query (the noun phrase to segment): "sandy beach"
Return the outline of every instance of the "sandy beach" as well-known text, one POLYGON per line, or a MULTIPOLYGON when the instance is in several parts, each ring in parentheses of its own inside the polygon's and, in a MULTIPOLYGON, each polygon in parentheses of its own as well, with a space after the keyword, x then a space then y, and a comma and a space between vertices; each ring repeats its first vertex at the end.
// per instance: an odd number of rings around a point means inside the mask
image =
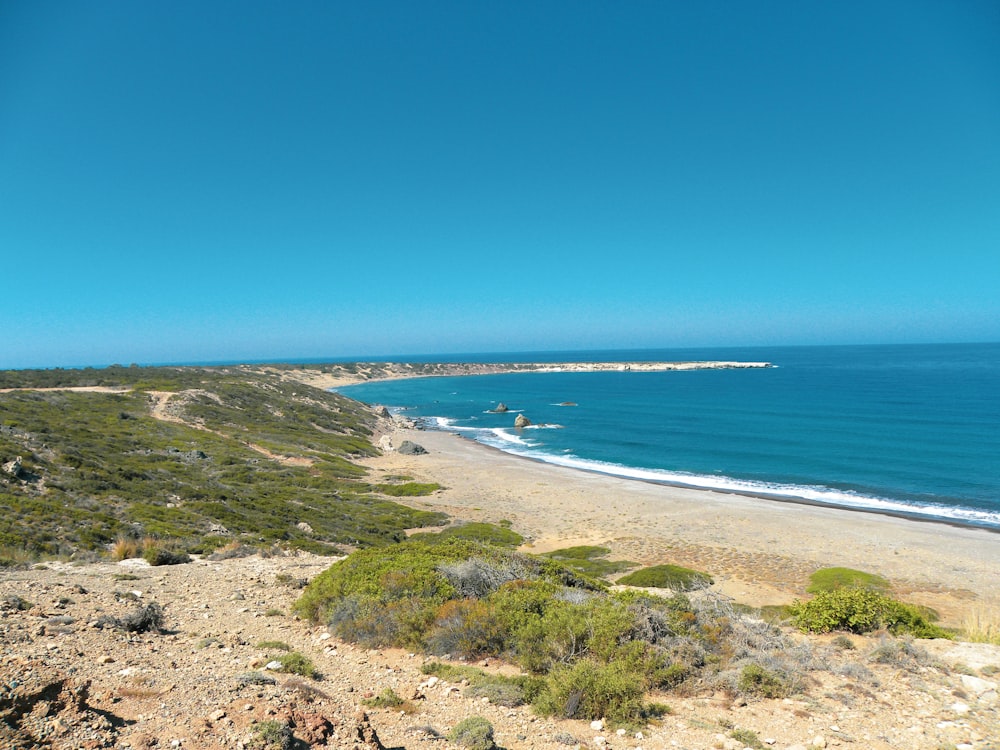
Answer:
POLYGON ((738 601, 755 606, 786 603, 804 597, 809 575, 820 567, 843 566, 876 573, 890 580, 899 598, 933 607, 942 616, 942 624, 960 626, 973 611, 1000 613, 1000 536, 991 532, 854 511, 653 484, 560 467, 514 456, 448 433, 399 428, 391 436, 394 447, 408 439, 426 448, 427 455, 403 455, 394 451, 363 461, 376 474, 406 474, 420 481, 436 481, 445 488, 415 504, 446 512, 459 519, 510 521, 514 529, 528 538, 525 549, 540 552, 580 544, 600 544, 613 550, 610 557, 644 564, 675 563, 713 574, 717 588, 738 601))

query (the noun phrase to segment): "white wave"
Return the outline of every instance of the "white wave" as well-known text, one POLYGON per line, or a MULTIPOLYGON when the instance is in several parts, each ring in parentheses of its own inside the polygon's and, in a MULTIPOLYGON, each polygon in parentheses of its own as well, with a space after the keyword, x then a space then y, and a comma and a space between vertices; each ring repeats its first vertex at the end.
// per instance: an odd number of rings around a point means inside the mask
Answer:
MULTIPOLYGON (((433 420, 439 429, 459 432, 473 439, 512 454, 573 469, 604 474, 624 478, 700 489, 813 502, 834 507, 890 513, 933 520, 957 522, 983 527, 1000 528, 1000 512, 964 507, 954 507, 930 502, 918 503, 867 495, 823 486, 773 483, 738 479, 724 476, 698 475, 666 470, 633 467, 576 457, 568 448, 561 454, 553 454, 535 449, 536 444, 504 428, 464 427, 447 418, 437 417, 433 420)), ((533 425, 529 428, 560 427, 557 425, 533 425)))
POLYGON ((528 425, 522 429, 536 430, 553 429, 564 429, 563 425, 552 423, 545 423, 543 424, 536 424, 528 425))

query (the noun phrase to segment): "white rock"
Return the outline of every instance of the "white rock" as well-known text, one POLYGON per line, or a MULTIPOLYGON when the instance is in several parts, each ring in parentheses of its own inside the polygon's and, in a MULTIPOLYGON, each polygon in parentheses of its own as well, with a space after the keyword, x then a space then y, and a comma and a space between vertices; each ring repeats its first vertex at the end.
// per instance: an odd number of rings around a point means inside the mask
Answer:
POLYGON ((957 702, 949 706, 951 710, 958 714, 963 715, 970 711, 970 707, 966 704, 962 702, 957 702))
POLYGON ((827 742, 825 738, 821 735, 816 735, 813 739, 811 744, 815 747, 820 748, 824 748, 827 746, 827 742))
POLYGON ((624 729, 618 729, 616 732, 617 736, 622 737, 626 735, 627 731, 624 729))
POLYGON ((594 743, 599 746, 603 746, 607 741, 606 737, 602 735, 594 736, 594 743))
POLYGON ((961 679, 963 686, 973 692, 978 696, 990 691, 995 691, 999 688, 997 683, 969 675, 962 674, 961 679))
POLYGON ((282 669, 282 662, 274 660, 265 664, 264 668, 268 670, 272 670, 273 671, 282 669))
POLYGON ((591 722, 590 724, 590 728, 595 731, 601 731, 604 727, 604 723, 603 719, 599 719, 591 722))

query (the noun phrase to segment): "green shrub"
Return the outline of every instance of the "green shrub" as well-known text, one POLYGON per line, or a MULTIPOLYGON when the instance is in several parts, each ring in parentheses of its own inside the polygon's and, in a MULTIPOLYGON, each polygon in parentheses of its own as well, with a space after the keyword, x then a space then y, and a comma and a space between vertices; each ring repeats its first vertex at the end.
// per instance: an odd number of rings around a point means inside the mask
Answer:
POLYGON ((853 641, 846 635, 840 635, 835 638, 831 642, 833 646, 842 651, 855 650, 856 647, 853 641))
POLYGON ((494 730, 492 724, 484 718, 479 716, 473 716, 460 721, 447 735, 449 740, 469 750, 494 750, 496 746, 494 738, 494 730))
POLYGON ((299 652, 293 651, 293 652, 282 654, 275 659, 282 665, 280 671, 291 674, 294 674, 315 679, 319 679, 319 675, 312 661, 307 657, 299 652))
POLYGON ((252 738, 248 747, 252 750, 291 750, 294 746, 294 735, 287 723, 275 720, 268 720, 260 722, 256 722, 251 726, 252 738))
POLYGON ((787 683, 778 675, 755 663, 751 663, 743 666, 737 685, 738 690, 742 693, 765 698, 773 698, 786 697, 790 692, 787 683))
POLYGON ((412 535, 409 540, 425 542, 431 544, 456 540, 470 541, 502 547, 515 548, 521 545, 524 541, 524 537, 508 528, 492 524, 479 522, 455 524, 437 532, 424 532, 412 535))
POLYGON ((818 570, 810 576, 810 585, 806 588, 807 593, 816 594, 840 588, 865 588, 885 592, 889 590, 890 584, 886 579, 878 575, 842 567, 831 567, 818 570))
POLYGON ((790 608, 795 625, 804 631, 822 633, 838 630, 844 630, 855 633, 865 633, 884 628, 896 633, 906 633, 923 638, 951 638, 950 634, 930 622, 926 613, 914 606, 900 602, 872 589, 862 588, 838 588, 822 592, 807 602, 795 602, 790 608))
POLYGON ((363 704, 370 707, 389 708, 398 708, 404 704, 404 700, 396 694, 392 687, 387 687, 378 696, 371 698, 362 700, 363 704))
POLYGON ((552 669, 547 679, 545 688, 533 705, 542 714, 564 718, 589 719, 606 718, 613 722, 622 723, 634 722, 643 716, 645 688, 642 679, 619 664, 602 664, 590 659, 581 659, 572 664, 559 664, 552 669))
POLYGON ((713 579, 705 573, 674 565, 664 564, 641 569, 616 580, 616 584, 641 587, 669 589, 673 591, 684 592, 699 590, 712 585, 713 579))
POLYGON ((142 556, 151 566, 174 565, 187 563, 191 562, 191 557, 187 554, 183 552, 177 552, 161 546, 153 546, 145 549, 142 556))
POLYGON ((745 747, 753 748, 755 750, 765 750, 766 746, 760 739, 755 731, 739 728, 731 730, 729 736, 741 743, 745 747))

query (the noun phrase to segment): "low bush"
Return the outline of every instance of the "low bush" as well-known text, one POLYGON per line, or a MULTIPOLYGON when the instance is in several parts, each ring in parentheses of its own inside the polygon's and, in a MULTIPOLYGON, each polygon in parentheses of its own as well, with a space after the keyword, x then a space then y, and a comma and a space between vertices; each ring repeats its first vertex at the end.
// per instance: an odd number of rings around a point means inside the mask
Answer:
POLYGON ((287 723, 275 720, 268 720, 254 723, 251 727, 252 738, 248 746, 249 750, 292 750, 295 742, 293 732, 287 723))
POLYGON ((191 562, 191 557, 187 554, 183 552, 178 552, 164 547, 156 546, 145 549, 142 556, 151 566, 158 566, 183 564, 191 562))
POLYGON ((480 716, 472 716, 461 721, 448 733, 447 738, 451 741, 469 750, 494 750, 496 746, 493 726, 488 720, 480 716))
POLYGON ((737 685, 740 692, 744 694, 765 698, 776 698, 785 697, 790 693, 786 681, 777 674, 768 670, 756 663, 751 663, 743 666, 737 685))
POLYGON ((641 569, 618 579, 616 584, 650 588, 661 588, 679 592, 688 592, 706 588, 713 584, 713 579, 705 573, 674 565, 664 564, 641 569))
POLYGON ((319 675, 312 661, 307 657, 299 652, 294 651, 277 656, 276 660, 282 665, 280 671, 285 673, 294 674, 315 679, 319 679, 319 675))
POLYGON ((760 739, 756 732, 749 730, 740 728, 736 728, 730 732, 729 736, 742 744, 746 748, 753 748, 753 750, 766 750, 766 746, 760 739))
POLYGON ((276 650, 289 652, 293 650, 291 645, 283 641, 271 640, 259 642, 256 646, 258 649, 267 650, 276 650))
POLYGON ((565 718, 591 719, 604 717, 613 722, 622 723, 632 722, 643 715, 645 688, 642 679, 619 663, 603 664, 591 659, 581 659, 572 664, 560 664, 554 667, 550 673, 544 690, 535 702, 535 707, 541 714, 565 718))
POLYGON ((894 633, 903 633, 922 638, 952 638, 948 632, 930 622, 929 613, 915 606, 900 602, 880 592, 866 588, 838 588, 815 595, 809 602, 796 602, 789 608, 795 625, 803 631, 821 633, 842 630, 861 634, 884 628, 894 633))
POLYGON ((154 632, 158 633, 163 632, 163 608, 158 604, 154 602, 137 608, 121 618, 115 618, 108 615, 103 616, 96 621, 99 628, 109 627, 135 633, 154 632))
POLYGON ((392 687, 387 687, 377 696, 362 700, 362 704, 369 707, 388 708, 398 708, 404 704, 404 700, 396 694, 392 687))
POLYGON ((929 658, 927 652, 905 639, 894 639, 882 638, 879 643, 867 654, 869 661, 911 671, 915 670, 920 666, 927 663, 929 658))

